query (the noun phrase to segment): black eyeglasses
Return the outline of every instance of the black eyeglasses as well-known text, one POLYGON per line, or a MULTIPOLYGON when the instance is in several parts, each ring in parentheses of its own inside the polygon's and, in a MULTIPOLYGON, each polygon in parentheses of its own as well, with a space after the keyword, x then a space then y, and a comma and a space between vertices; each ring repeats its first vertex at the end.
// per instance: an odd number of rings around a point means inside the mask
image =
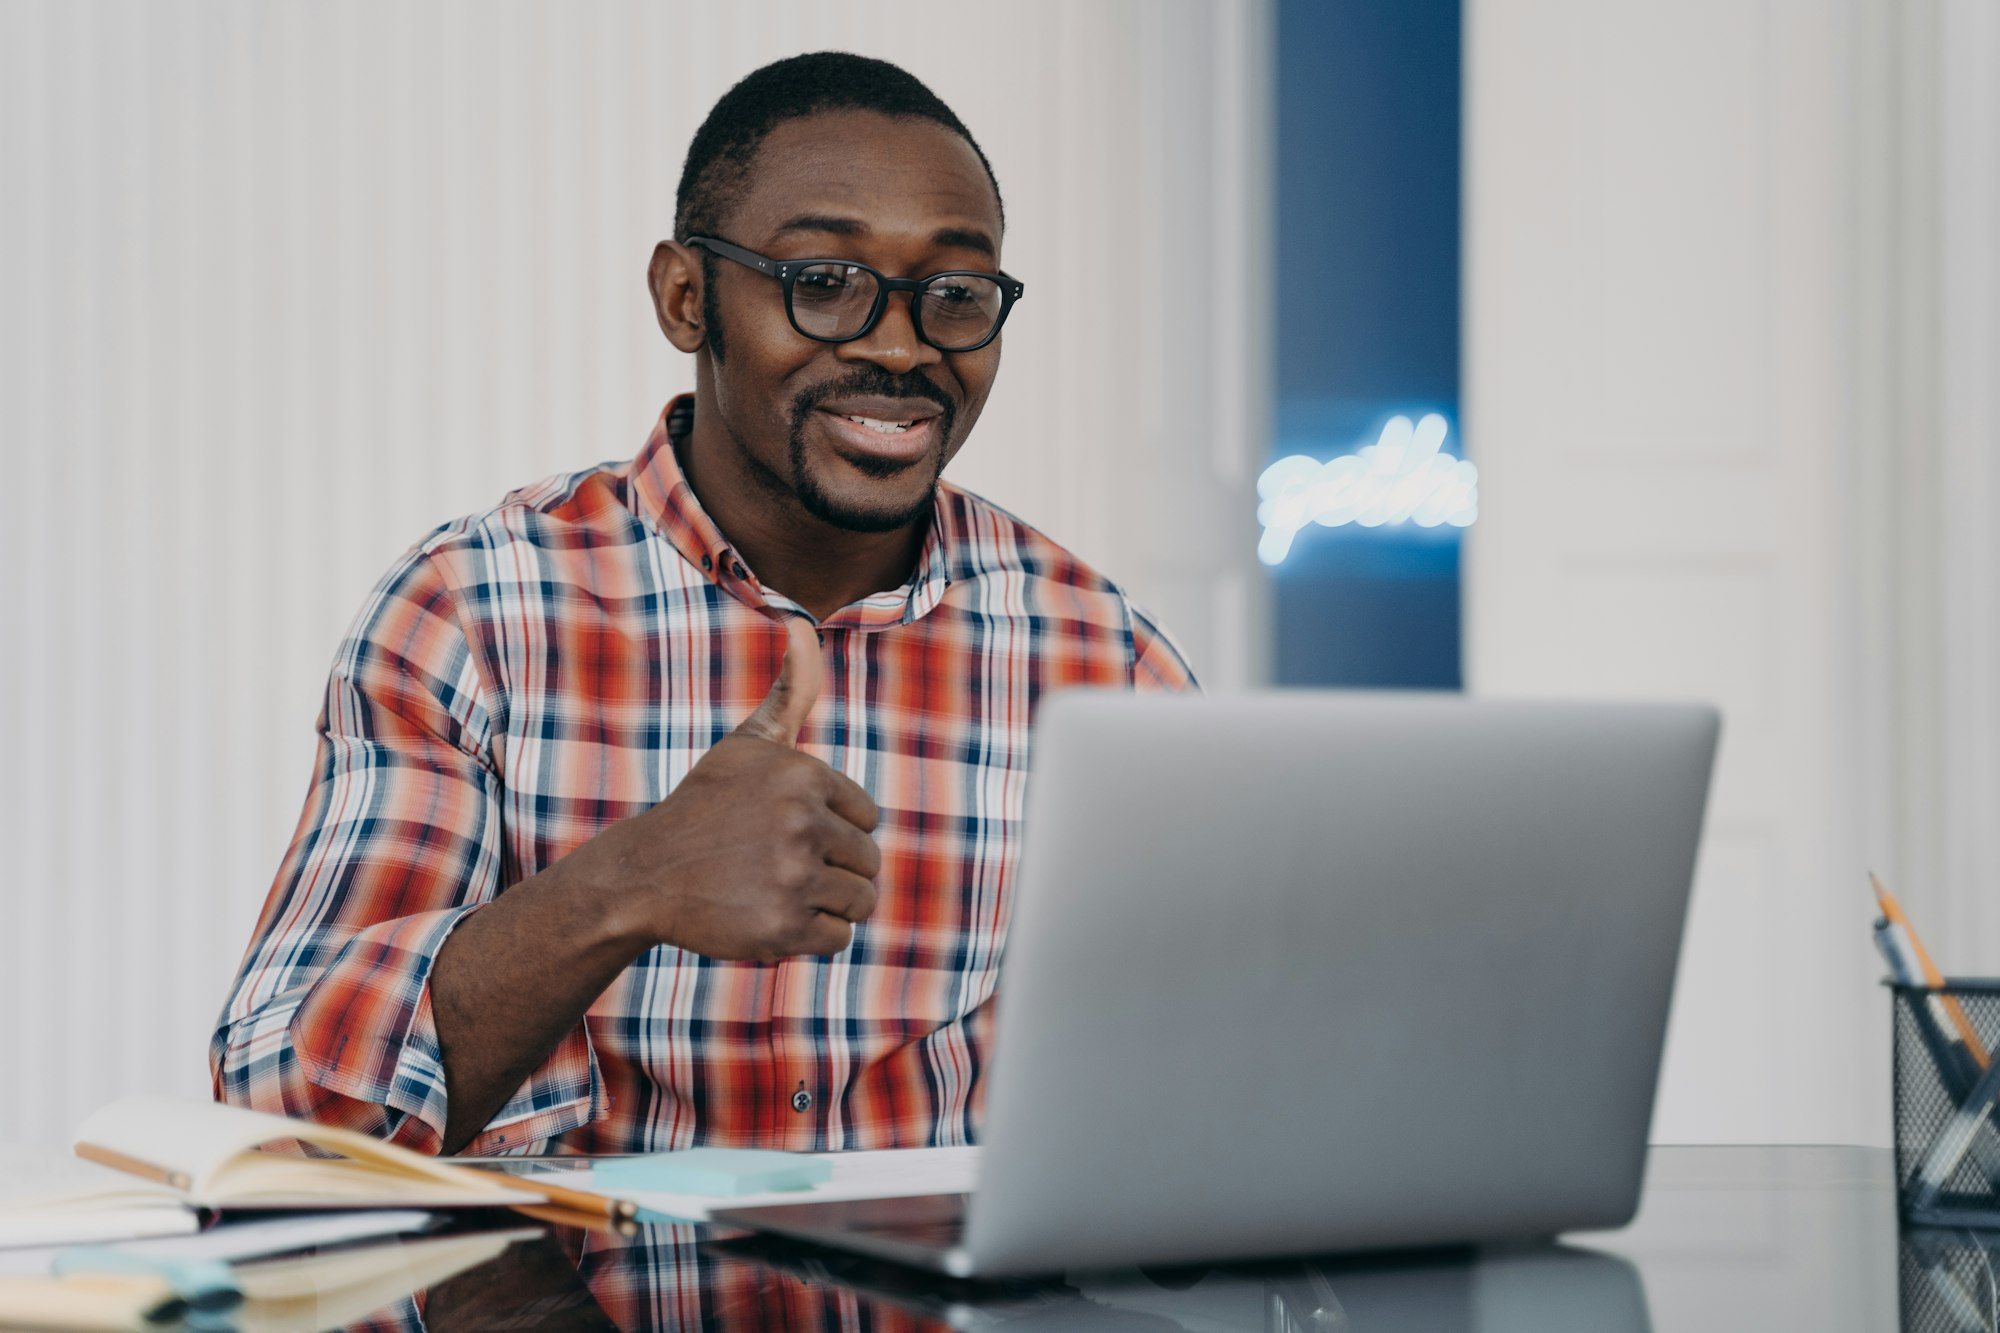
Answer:
POLYGON ((840 259, 775 260, 717 238, 697 236, 686 241, 778 280, 782 284, 788 317, 795 330, 807 338, 828 343, 846 343, 866 336, 880 320, 891 291, 911 292, 911 318, 918 338, 930 345, 947 352, 970 352, 985 346, 998 334, 1012 306, 1024 293, 1024 284, 1005 274, 955 269, 919 279, 891 278, 868 266, 840 259))

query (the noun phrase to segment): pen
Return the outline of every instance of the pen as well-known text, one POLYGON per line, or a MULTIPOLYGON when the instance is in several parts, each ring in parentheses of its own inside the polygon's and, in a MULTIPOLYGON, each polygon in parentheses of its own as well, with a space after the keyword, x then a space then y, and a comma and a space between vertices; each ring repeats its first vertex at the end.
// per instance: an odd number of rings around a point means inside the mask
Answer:
POLYGON ((1905 953, 1903 944, 1897 939, 1894 925, 1885 917, 1877 919, 1872 929, 1874 943, 1881 954, 1893 980, 1899 985, 1914 986, 1918 984, 1915 974, 1909 966, 1910 960, 1905 953))
MULTIPOLYGON (((1933 1055, 1942 1062, 1949 1060, 1949 1074, 1957 1076, 1950 1090, 1958 1098, 1977 1078, 1981 1070, 1963 1040, 1950 1034, 1951 1017, 1943 1002, 1945 998, 1932 991, 1923 996, 1921 1002, 1929 1017, 1929 1025, 1922 1035, 1933 1048, 1933 1055)), ((1883 918, 1874 927, 1877 947, 1883 954, 1893 977, 1899 984, 1915 989, 1927 989, 1921 974, 1921 966, 1903 928, 1883 918)))

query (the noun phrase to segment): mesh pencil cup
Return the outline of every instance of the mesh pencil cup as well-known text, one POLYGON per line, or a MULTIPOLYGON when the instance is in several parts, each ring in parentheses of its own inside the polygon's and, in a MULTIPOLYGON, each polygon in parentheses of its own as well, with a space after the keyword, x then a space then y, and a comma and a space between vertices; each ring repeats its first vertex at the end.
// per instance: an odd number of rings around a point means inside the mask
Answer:
POLYGON ((1914 1225, 2000 1228, 2000 979, 1949 978, 1939 988, 1886 983, 1892 995, 1894 1129, 1898 1207, 1903 1220, 1914 1225))
POLYGON ((1907 1228, 1899 1239, 1899 1296, 1901 1333, 1957 1333, 2000 1326, 2000 1231, 1956 1228, 1907 1228))

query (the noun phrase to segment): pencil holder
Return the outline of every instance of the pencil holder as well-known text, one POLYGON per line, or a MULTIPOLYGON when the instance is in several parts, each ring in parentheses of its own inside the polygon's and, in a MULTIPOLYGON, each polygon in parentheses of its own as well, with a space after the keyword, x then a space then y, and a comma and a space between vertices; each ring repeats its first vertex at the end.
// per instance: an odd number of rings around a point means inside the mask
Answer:
POLYGON ((1898 1204, 1902 1220, 1913 1225, 2000 1228, 2000 979, 1950 978, 1939 988, 1888 983, 1894 1007, 1893 1036, 1894 1131, 1898 1204))
POLYGON ((1916 1228, 1903 1231, 1899 1246, 1898 1280, 1901 1333, 1956 1333, 1993 1327, 1996 1297, 1994 1274, 2000 1270, 2000 1231, 1916 1228))

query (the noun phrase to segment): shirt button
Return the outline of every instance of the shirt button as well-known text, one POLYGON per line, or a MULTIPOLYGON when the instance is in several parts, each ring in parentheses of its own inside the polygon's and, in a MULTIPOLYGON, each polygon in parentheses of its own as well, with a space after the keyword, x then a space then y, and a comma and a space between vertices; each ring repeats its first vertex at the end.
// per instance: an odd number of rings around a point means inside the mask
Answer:
POLYGON ((739 579, 747 577, 747 569, 740 561, 732 563, 731 568, 732 573, 739 579))
POLYGON ((713 560, 711 555, 705 553, 702 557, 702 566, 705 571, 710 571, 713 567, 713 560))
POLYGON ((803 1113, 811 1107, 813 1100, 811 1095, 802 1085, 791 1097, 791 1105, 795 1112, 803 1113))

